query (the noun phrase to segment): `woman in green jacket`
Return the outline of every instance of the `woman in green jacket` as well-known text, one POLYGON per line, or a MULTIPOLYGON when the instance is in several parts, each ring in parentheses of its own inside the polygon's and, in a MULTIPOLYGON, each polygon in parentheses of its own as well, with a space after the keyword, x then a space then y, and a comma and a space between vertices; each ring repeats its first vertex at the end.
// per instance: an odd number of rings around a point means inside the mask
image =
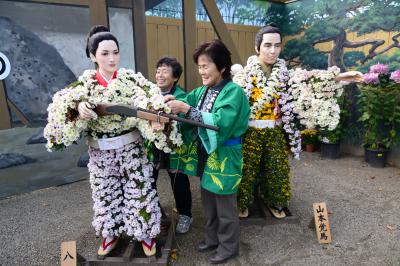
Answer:
POLYGON ((250 111, 248 101, 242 89, 236 84, 231 81, 230 70, 232 64, 229 50, 221 41, 217 40, 200 45, 196 50, 193 57, 198 67, 199 73, 202 79, 203 85, 189 93, 184 101, 175 100, 172 96, 166 96, 165 100, 174 113, 184 113, 187 118, 219 127, 218 132, 202 128, 188 128, 184 133, 187 146, 186 153, 181 157, 185 164, 185 174, 199 176, 201 180, 201 195, 203 208, 207 219, 205 238, 196 248, 201 252, 216 249, 214 255, 210 257, 209 262, 213 264, 222 263, 238 255, 239 249, 239 224, 236 194, 242 175, 242 136, 246 131, 250 111))

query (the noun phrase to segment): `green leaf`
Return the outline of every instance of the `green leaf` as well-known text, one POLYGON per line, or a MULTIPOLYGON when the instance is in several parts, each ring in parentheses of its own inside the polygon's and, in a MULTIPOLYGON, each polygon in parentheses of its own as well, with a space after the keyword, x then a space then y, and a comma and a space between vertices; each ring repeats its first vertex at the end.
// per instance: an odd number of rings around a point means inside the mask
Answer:
POLYGON ((193 160, 194 159, 190 157, 188 158, 181 158, 184 163, 187 163, 193 160))
POLYGON ((194 171, 195 168, 194 165, 190 164, 186 164, 185 168, 189 171, 194 171))
POLYGON ((192 155, 196 155, 197 153, 197 145, 196 145, 193 143, 192 142, 190 149, 190 154, 192 155))
POLYGON ((226 160, 227 162, 228 157, 225 157, 220 166, 221 168, 221 173, 224 172, 225 166, 226 160))
POLYGON ((364 112, 362 116, 361 116, 359 120, 362 121, 366 121, 370 118, 370 114, 366 112, 364 112))
POLYGON ((212 170, 219 170, 220 168, 220 164, 219 164, 216 152, 213 152, 209 157, 207 161, 207 166, 212 170))
POLYGON ((214 183, 222 190, 223 190, 223 186, 221 181, 215 176, 211 174, 211 177, 214 183))
POLYGON ((239 178, 235 184, 232 188, 232 190, 236 188, 240 183, 242 179, 243 178, 239 178))

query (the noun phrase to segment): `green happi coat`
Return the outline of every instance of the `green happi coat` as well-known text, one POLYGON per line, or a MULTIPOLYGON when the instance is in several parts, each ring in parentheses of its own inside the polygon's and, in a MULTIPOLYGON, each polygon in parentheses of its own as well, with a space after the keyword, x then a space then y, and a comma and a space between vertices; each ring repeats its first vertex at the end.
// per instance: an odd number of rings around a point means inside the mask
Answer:
MULTIPOLYGON (((174 153, 169 154, 169 169, 183 170, 185 165, 183 161, 180 159, 182 151, 184 148, 185 144, 182 145, 182 146, 177 149, 174 153)), ((180 86, 176 85, 174 90, 172 92, 171 90, 171 95, 175 96, 176 100, 178 100, 183 101, 186 97, 186 92, 180 86)))
MULTIPOLYGON (((184 166, 184 162, 180 161, 180 157, 179 153, 181 152, 182 148, 182 146, 177 149, 174 153, 166 154, 169 158, 169 169, 176 169, 183 170, 184 166)), ((173 87, 170 93, 172 95, 178 100, 184 100, 186 96, 186 93, 183 88, 177 85, 173 87)), ((145 141, 145 146, 147 151, 148 159, 154 162, 154 153, 153 149, 156 149, 154 145, 149 141, 145 141)))
MULTIPOLYGON (((201 180, 201 187, 215 194, 226 195, 236 193, 242 177, 242 144, 226 145, 225 141, 240 137, 246 132, 250 113, 249 103, 241 87, 230 81, 222 89, 216 99, 211 113, 202 112, 202 116, 204 123, 220 127, 218 132, 202 128, 197 129, 200 140, 209 155, 206 164, 201 180)), ((184 170, 187 175, 197 175, 197 165, 198 161, 197 150, 197 141, 193 139, 193 128, 189 131, 187 125, 182 126, 187 128, 184 132, 185 145, 184 150, 180 155, 185 164, 184 170)), ((194 90, 188 94, 185 100, 191 107, 196 107, 201 99, 207 88, 205 85, 194 90)))

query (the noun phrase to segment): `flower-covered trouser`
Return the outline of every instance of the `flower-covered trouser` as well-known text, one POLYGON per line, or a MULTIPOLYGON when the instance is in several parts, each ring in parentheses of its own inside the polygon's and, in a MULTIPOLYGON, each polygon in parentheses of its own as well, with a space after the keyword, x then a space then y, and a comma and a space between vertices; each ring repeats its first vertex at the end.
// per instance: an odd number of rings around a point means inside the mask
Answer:
POLYGON ((151 239, 156 237, 160 231, 161 212, 159 206, 159 200, 155 191, 152 187, 153 178, 152 177, 153 166, 145 156, 142 138, 130 144, 128 144, 119 149, 107 150, 101 150, 89 147, 89 162, 88 166, 92 191, 94 216, 93 225, 97 235, 102 235, 102 237, 117 237, 124 233, 139 241, 150 238, 151 239))
POLYGON ((288 162, 288 156, 286 140, 283 129, 280 127, 262 129, 249 127, 244 137, 243 150, 243 174, 241 183, 238 192, 238 200, 239 210, 243 211, 253 202, 254 196, 254 189, 259 180, 262 195, 266 204, 269 204, 275 207, 287 207, 291 196, 290 189, 290 170, 288 162))

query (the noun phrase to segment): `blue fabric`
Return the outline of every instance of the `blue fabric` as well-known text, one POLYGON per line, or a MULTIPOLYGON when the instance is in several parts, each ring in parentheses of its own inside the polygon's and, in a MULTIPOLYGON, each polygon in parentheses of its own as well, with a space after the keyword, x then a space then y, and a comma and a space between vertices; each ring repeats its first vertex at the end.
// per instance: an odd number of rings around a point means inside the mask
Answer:
POLYGON ((242 137, 238 137, 230 139, 226 141, 225 141, 223 145, 226 146, 232 146, 240 144, 242 144, 242 137))
MULTIPOLYGON (((209 129, 202 128, 198 128, 198 134, 207 153, 210 154, 217 149, 217 132, 209 129)), ((201 112, 204 123, 210 125, 217 126, 214 122, 212 113, 205 112, 201 112)))

